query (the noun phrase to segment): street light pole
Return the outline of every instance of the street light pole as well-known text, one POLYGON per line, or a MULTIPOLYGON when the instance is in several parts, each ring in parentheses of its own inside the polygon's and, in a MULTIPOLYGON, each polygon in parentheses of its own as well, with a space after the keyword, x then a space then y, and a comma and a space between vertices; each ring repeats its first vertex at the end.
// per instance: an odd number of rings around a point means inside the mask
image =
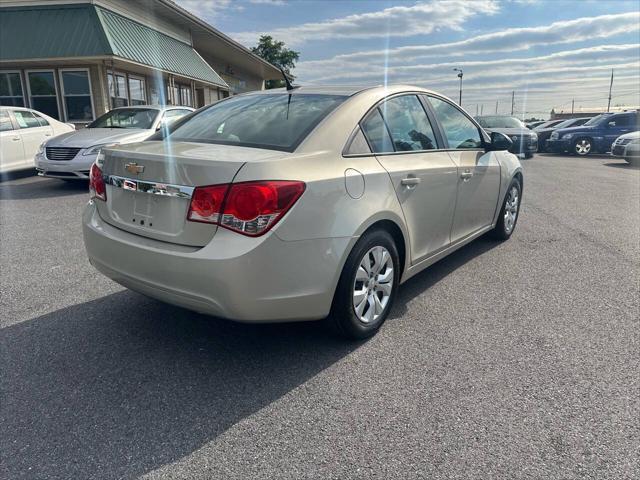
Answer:
POLYGON ((457 76, 460 80, 459 93, 459 106, 462 106, 462 88, 463 74, 463 70, 460 68, 454 68, 453 71, 455 71, 459 72, 457 76))

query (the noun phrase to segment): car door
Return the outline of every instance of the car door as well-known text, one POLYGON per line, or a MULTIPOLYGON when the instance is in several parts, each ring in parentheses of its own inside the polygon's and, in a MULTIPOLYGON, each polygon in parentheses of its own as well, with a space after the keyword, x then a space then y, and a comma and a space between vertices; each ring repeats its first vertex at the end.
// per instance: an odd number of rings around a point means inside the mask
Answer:
POLYGON ((39 147, 44 141, 52 136, 53 129, 44 118, 32 112, 25 110, 14 110, 13 112, 17 123, 19 127, 19 133, 22 139, 24 153, 23 162, 25 166, 30 166, 34 164, 34 159, 39 147))
POLYGON ((492 224, 497 206, 500 184, 500 165, 497 158, 498 152, 488 152, 484 150, 483 134, 478 126, 459 108, 446 100, 433 96, 428 96, 428 101, 441 128, 443 139, 447 146, 449 155, 456 165, 458 173, 456 207, 451 232, 451 241, 455 242, 475 233, 492 224))
POLYGON ((24 151, 21 137, 18 131, 14 127, 9 110, 0 110, 0 172, 10 171, 21 166, 24 161, 24 151))
POLYGON ((414 264, 448 246, 450 242, 450 228, 454 213, 456 196, 457 172, 456 166, 446 151, 439 151, 437 132, 432 126, 421 100, 417 95, 412 94, 393 97, 381 103, 361 122, 361 127, 372 151, 376 154, 376 158, 389 174, 404 215, 410 238, 411 260, 414 264))
POLYGON ((636 114, 630 113, 628 114, 624 114, 616 115, 608 121, 605 125, 604 138, 605 136, 605 145, 609 146, 621 135, 634 131, 636 128, 636 114))

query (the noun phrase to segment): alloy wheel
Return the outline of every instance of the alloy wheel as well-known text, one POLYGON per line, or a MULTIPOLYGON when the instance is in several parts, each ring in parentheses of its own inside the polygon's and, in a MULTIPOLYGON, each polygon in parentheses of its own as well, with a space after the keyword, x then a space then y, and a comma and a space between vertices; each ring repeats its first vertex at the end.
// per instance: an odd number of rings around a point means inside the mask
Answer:
POLYGON ((394 281, 393 262, 390 252, 382 246, 375 246, 368 251, 361 260, 358 266, 353 287, 353 307, 356 315, 362 323, 368 324, 377 320, 384 311, 390 299, 394 281))
POLYGON ((591 149, 591 142, 587 139, 582 139, 577 142, 575 146, 575 150, 578 155, 588 155, 591 149))
POLYGON ((511 233, 515 225, 518 212, 519 192, 516 186, 512 186, 508 194, 507 199, 505 204, 504 223, 504 227, 507 234, 511 233))

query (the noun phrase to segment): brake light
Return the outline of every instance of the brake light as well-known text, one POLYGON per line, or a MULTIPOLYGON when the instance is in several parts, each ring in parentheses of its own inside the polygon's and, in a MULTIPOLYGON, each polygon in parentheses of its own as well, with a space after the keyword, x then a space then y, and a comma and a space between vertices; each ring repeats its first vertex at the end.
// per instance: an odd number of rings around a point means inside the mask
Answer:
POLYGON ((98 198, 106 202, 106 187, 102 171, 98 165, 95 162, 90 169, 89 182, 90 198, 98 198))
POLYGON ((188 220, 216 224, 248 236, 258 236, 267 232, 286 213, 302 194, 306 188, 304 182, 294 181, 258 181, 214 186, 198 187, 194 190, 188 215, 188 220))

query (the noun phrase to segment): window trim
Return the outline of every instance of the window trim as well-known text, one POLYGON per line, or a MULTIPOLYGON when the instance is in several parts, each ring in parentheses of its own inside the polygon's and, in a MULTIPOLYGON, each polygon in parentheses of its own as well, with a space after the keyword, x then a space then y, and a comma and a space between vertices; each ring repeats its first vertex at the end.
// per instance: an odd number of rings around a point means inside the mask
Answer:
POLYGON ((126 73, 126 77, 127 81, 126 85, 129 98, 129 106, 135 106, 148 105, 147 90, 147 84, 146 77, 141 75, 133 74, 126 73), (137 105, 131 105, 132 100, 140 101, 140 99, 131 99, 130 79, 138 80, 142 82, 142 88, 143 98, 142 100, 144 103, 137 105))
MULTIPOLYGON (((56 102, 58 111, 58 115, 61 119, 65 118, 63 110, 61 108, 60 87, 58 79, 56 73, 56 69, 27 69, 24 71, 28 97, 29 108, 35 110, 32 100, 33 95, 31 94, 31 90, 29 76, 30 73, 52 73, 53 77, 56 102)), ((50 97, 53 95, 36 95, 36 98, 41 97, 43 98, 50 97)))
MULTIPOLYGON (((23 74, 21 70, 5 70, 0 70, 0 74, 17 74, 20 80, 20 84, 22 92, 22 100, 23 104, 20 108, 29 108, 27 103, 28 99, 26 95, 27 91, 26 92, 24 81, 23 74)), ((5 97, 8 98, 18 98, 16 97, 5 97)), ((10 108, 11 106, 6 105, 10 108)))
MULTIPOLYGON (((421 154, 434 152, 461 151, 482 151, 487 152, 487 147, 490 141, 490 138, 478 123, 462 109, 441 95, 434 93, 422 91, 412 91, 399 92, 385 96, 369 108, 357 123, 342 150, 342 158, 349 158, 367 157, 376 156, 403 155, 421 154), (429 119, 437 139, 438 146, 445 147, 429 150, 401 151, 378 153, 374 152, 361 124, 368 118, 370 114, 384 102, 394 97, 404 95, 416 95, 421 102, 429 119), (478 128, 483 144, 481 148, 465 149, 461 149, 449 148, 448 144, 445 140, 441 124, 438 120, 428 100, 421 98, 431 96, 451 104, 465 115, 478 128), (368 154, 345 154, 358 126, 362 131, 372 152, 368 154)), ((382 117, 386 126, 386 120, 382 117)))
MULTIPOLYGON (((58 70, 60 87, 60 98, 63 108, 65 121, 71 123, 88 123, 96 119, 96 112, 94 103, 94 99, 91 82, 91 73, 89 68, 70 68, 61 68, 58 70), (89 94, 92 111, 92 120, 69 120, 66 105, 64 87, 63 72, 74 72, 83 71, 87 73, 87 77, 89 89, 89 94)), ((69 94, 69 96, 83 97, 87 94, 69 94)))

